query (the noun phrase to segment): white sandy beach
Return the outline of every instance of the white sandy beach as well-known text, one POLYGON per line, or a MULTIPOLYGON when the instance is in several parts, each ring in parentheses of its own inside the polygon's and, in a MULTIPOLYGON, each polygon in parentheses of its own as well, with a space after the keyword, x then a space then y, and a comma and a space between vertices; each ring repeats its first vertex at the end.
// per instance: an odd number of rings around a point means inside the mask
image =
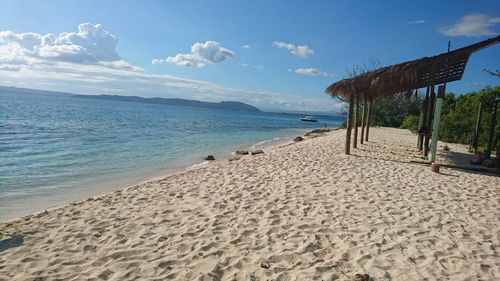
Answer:
MULTIPOLYGON (((409 160, 417 160, 416 137, 407 130, 384 128, 370 128, 370 142, 352 150, 353 155, 343 155, 345 130, 340 130, 293 144, 267 150, 261 155, 242 156, 240 160, 220 162, 168 176, 37 214, 0 224, 0 280, 248 280, 353 280, 356 274, 368 274, 375 280, 500 280, 500 177, 474 173, 462 170, 442 168, 440 174, 433 173, 428 165, 409 163, 409 160)), ((450 162, 444 158, 464 151, 464 145, 449 144, 451 153, 440 151, 438 162, 450 162)))

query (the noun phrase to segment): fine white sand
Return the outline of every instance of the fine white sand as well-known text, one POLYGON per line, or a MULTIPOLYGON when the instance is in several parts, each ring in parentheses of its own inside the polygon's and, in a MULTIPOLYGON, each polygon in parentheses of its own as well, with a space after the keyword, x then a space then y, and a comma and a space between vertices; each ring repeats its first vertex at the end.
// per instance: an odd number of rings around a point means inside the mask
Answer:
MULTIPOLYGON (((172 175, 51 210, 0 224, 0 280, 126 280, 131 279, 170 280, 353 280, 356 273, 368 274, 375 280, 500 280, 500 177, 441 167, 441 174, 433 173, 428 165, 408 163, 418 159, 414 135, 404 130, 384 128, 371 128, 369 142, 352 150, 353 155, 343 155, 345 130, 328 133, 323 136, 268 150, 263 154, 243 157, 239 160, 216 163, 172 175)), ((438 161, 449 162, 446 157, 462 155, 463 145, 450 145, 451 152, 439 152, 438 161)))

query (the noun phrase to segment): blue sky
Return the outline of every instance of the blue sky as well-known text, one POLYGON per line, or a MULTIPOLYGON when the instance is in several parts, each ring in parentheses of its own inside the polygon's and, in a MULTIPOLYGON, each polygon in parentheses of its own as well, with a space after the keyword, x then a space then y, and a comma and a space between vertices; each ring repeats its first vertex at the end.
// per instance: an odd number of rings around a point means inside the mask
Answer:
MULTIPOLYGON (((325 88, 335 81, 347 77, 346 70, 374 59, 383 66, 445 52, 448 40, 452 41, 452 50, 498 35, 500 31, 500 1, 101 1, 0 1, 0 85, 7 85, 90 94, 109 94, 190 98, 209 101, 238 100, 269 110, 335 111, 338 105, 323 92, 325 88)), ((462 93, 480 89, 487 85, 498 85, 498 79, 485 73, 483 69, 498 70, 500 62, 500 46, 494 46, 472 55, 462 81, 447 84, 449 92, 462 93)))

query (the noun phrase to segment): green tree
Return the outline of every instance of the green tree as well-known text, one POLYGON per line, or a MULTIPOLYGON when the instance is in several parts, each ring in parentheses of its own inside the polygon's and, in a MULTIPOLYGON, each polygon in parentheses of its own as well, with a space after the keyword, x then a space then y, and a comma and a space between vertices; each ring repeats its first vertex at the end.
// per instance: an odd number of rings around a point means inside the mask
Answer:
MULTIPOLYGON (((496 98, 500 99, 500 86, 493 88, 487 87, 477 92, 471 92, 454 98, 448 96, 452 94, 446 95, 443 104, 443 112, 440 125, 439 139, 448 142, 462 143, 466 144, 470 142, 471 135, 474 129, 478 112, 479 103, 482 102, 483 111, 478 142, 480 146, 486 146, 487 144, 489 125, 493 103, 496 98)), ((497 113, 495 132, 500 132, 500 114, 497 113)))
POLYGON ((418 95, 417 97, 404 95, 400 95, 396 95, 377 100, 373 102, 371 124, 377 126, 396 127, 400 127, 402 123, 406 116, 413 115, 419 116, 421 99, 418 95))

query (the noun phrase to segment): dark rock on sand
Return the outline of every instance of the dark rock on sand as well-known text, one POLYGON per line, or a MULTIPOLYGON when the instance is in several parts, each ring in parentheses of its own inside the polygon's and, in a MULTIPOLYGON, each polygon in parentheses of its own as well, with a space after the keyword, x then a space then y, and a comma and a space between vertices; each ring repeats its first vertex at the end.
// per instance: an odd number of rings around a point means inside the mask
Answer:
POLYGON ((209 155, 205 157, 204 160, 213 161, 215 160, 215 157, 213 155, 209 155))
POLYGON ((236 155, 247 155, 250 153, 248 151, 244 150, 238 150, 237 152, 236 150, 236 155))
POLYGON ((262 262, 260 265, 260 267, 265 269, 269 269, 271 266, 269 262, 262 262))
POLYGON ((299 136, 298 136, 292 140, 295 142, 303 141, 305 139, 303 137, 299 136))
POLYGON ((367 274, 356 274, 354 277, 354 281, 373 281, 373 279, 367 274))
POLYGON ((264 151, 260 149, 258 150, 253 151, 252 150, 251 155, 255 155, 264 153, 264 151))

